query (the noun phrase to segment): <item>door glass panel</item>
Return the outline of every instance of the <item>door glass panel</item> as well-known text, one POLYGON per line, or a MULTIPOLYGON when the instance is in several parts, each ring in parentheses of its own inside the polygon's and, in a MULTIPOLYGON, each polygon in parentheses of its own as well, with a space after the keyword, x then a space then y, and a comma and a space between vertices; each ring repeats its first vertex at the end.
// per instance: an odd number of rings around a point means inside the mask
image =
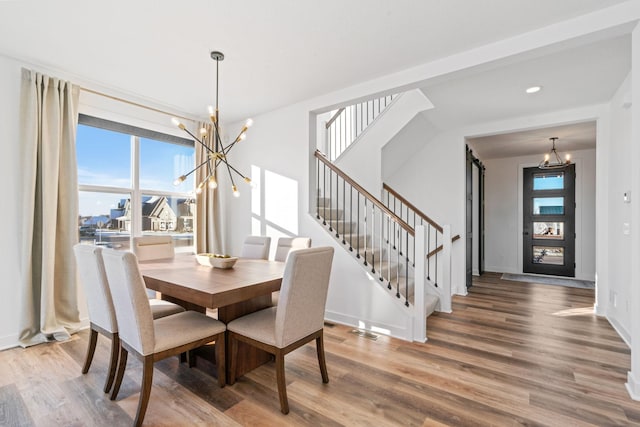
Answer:
POLYGON ((535 239, 549 239, 560 240, 564 239, 564 222, 533 222, 533 228, 534 232, 533 237, 535 239))
POLYGON ((536 264, 564 265, 564 247, 559 247, 533 246, 533 258, 532 262, 536 264))
POLYGON ((548 197, 546 198, 533 198, 533 215, 564 215, 564 197, 548 197))
POLYGON ((564 187, 564 172, 560 172, 552 174, 541 174, 543 173, 533 175, 533 190, 562 190, 564 187))

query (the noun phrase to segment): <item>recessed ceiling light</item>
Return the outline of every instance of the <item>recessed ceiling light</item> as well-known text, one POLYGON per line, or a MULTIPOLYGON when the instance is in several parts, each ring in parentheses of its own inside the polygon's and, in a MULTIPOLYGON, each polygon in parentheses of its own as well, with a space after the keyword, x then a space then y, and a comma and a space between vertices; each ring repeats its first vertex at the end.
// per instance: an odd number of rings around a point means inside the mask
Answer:
POLYGON ((543 88, 540 86, 533 86, 526 89, 526 93, 531 94, 538 92, 543 88))

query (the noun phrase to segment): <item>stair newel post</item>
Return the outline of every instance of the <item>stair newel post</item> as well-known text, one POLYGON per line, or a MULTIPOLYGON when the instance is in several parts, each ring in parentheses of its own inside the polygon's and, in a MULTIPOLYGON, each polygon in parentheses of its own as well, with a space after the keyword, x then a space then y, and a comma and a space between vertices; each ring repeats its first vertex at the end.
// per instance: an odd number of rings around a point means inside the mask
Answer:
POLYGON ((340 237, 339 232, 339 220, 340 222, 339 213, 339 200, 340 202, 339 185, 340 177, 336 172, 336 190, 335 217, 335 223, 336 227, 335 230, 336 232, 335 237, 338 238, 340 237))
POLYGON ((343 203, 342 224, 342 244, 344 245, 346 244, 345 237, 345 232, 346 234, 345 228, 346 226, 345 222, 346 216, 346 181, 347 180, 343 179, 343 186, 342 190, 343 194, 343 203))
POLYGON ((426 278, 426 267, 429 261, 426 257, 428 253, 428 240, 427 231, 423 225, 420 225, 415 228, 415 247, 416 251, 414 277, 414 314, 413 318, 414 324, 414 341, 421 342, 426 342, 427 338, 426 305, 425 296, 426 278))
POLYGON ((382 283, 383 281, 382 273, 383 263, 383 251, 384 229, 384 217, 385 213, 381 210, 380 215, 381 216, 380 221, 380 232, 379 241, 380 245, 379 260, 379 267, 378 271, 379 275, 379 279, 382 283))
POLYGON ((406 250, 407 256, 404 258, 406 259, 405 264, 405 304, 408 308, 409 304, 408 298, 409 294, 409 259, 408 255, 409 247, 409 232, 405 230, 406 236, 406 250))
MULTIPOLYGON (((434 256, 434 286, 438 288, 438 252, 436 252, 434 256)), ((438 247, 438 234, 437 229, 434 233, 435 237, 435 244, 434 248, 437 249, 438 247)))
MULTIPOLYGON (((402 246, 402 233, 403 231, 399 224, 398 226, 398 231, 399 229, 398 236, 398 247, 401 248, 402 246)), ((396 285, 396 297, 400 299, 401 295, 399 291, 400 284, 399 273, 398 275, 398 279, 396 285)), ((400 267, 400 259, 401 253, 402 252, 398 251, 398 261, 397 259, 398 265, 398 271, 400 267)), ((405 274, 409 274, 406 272, 405 270, 405 274)))
POLYGON ((349 236, 350 234, 349 243, 349 251, 353 252, 353 222, 354 224, 353 215, 353 187, 350 183, 350 209, 349 213, 350 217, 350 225, 349 236))
MULTIPOLYGON (((331 209, 334 203, 332 189, 332 181, 334 172, 331 169, 329 172, 329 208, 328 206, 329 214, 329 231, 332 232, 333 230, 331 221, 332 219, 332 209, 331 209)), ((325 214, 326 212, 326 207, 325 209, 325 214)))
MULTIPOLYGON (((396 223, 394 220, 394 225, 393 244, 393 249, 396 250, 396 223)), ((394 194, 393 203, 393 207, 394 205, 393 212, 395 215, 396 213, 396 198, 394 194)))
POLYGON ((360 205, 360 193, 361 192, 357 191, 357 223, 356 232, 357 230, 356 244, 357 248, 356 253, 356 258, 360 259, 360 205))
POLYGON ((391 230, 391 218, 389 215, 387 218, 387 263, 388 285, 388 289, 392 289, 391 280, 391 260, 390 260, 392 252, 391 251, 391 240, 389 237, 391 230))
POLYGON ((376 273, 375 268, 375 247, 374 249, 375 243, 375 206, 372 202, 371 215, 371 267, 372 265, 371 271, 374 275, 376 273))
POLYGON ((365 196, 364 201, 364 216, 363 220, 364 224, 364 237, 363 235, 364 241, 364 265, 366 266, 368 265, 367 260, 367 226, 368 220, 367 203, 367 199, 365 196))
POLYGON ((442 312, 451 313, 452 309, 451 274, 451 252, 452 242, 450 225, 443 225, 443 239, 442 262, 441 298, 440 307, 442 312))
MULTIPOLYGON (((431 229, 432 227, 429 223, 427 230, 427 254, 430 253, 430 246, 431 242, 430 239, 431 229)), ((427 258, 427 280, 431 281, 430 274, 430 266, 431 260, 427 258)))
POLYGON ((327 198, 326 187, 326 163, 323 162, 323 196, 324 200, 323 205, 323 225, 326 225, 326 202, 327 198))
POLYGON ((318 158, 316 158, 316 170, 317 174, 316 179, 316 192, 317 196, 316 205, 316 219, 320 219, 319 211, 320 207, 320 162, 318 158))

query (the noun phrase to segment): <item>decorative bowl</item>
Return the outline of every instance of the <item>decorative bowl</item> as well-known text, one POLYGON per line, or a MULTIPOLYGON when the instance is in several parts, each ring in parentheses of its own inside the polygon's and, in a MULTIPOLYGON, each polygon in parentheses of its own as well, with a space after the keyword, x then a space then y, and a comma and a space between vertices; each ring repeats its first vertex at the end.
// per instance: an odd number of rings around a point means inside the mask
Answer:
POLYGON ((227 269, 232 268, 238 259, 238 257, 232 257, 228 255, 224 255, 207 253, 196 254, 197 261, 202 265, 217 268, 223 269, 227 269))

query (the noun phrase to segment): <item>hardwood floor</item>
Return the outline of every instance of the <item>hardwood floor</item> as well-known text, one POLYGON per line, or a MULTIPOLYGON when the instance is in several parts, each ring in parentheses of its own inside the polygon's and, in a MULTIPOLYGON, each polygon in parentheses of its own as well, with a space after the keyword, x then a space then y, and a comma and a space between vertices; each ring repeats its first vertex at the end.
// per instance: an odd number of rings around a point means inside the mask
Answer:
MULTIPOLYGON (((287 388, 291 412, 286 416, 280 413, 273 361, 238 379, 237 384, 220 389, 207 372, 211 367, 199 360, 198 368, 190 369, 173 358, 157 363, 145 426, 212 425, 351 425, 386 426, 425 425, 429 426, 528 425, 568 426, 573 425, 640 425, 640 402, 630 400, 624 386, 630 365, 629 349, 605 320, 592 315, 593 290, 503 281, 498 274, 486 274, 476 280, 467 297, 454 297, 453 314, 436 314, 428 319, 428 343, 419 345, 379 335, 376 341, 351 333, 351 328, 337 325, 325 327, 325 342, 330 383, 322 384, 313 343, 286 356, 287 388)), ((89 374, 80 374, 89 334, 85 330, 68 342, 0 351, 0 426, 111 426, 130 425, 136 409, 141 381, 141 364, 131 359, 116 403, 102 392, 108 361, 108 344, 101 336, 89 374)))

